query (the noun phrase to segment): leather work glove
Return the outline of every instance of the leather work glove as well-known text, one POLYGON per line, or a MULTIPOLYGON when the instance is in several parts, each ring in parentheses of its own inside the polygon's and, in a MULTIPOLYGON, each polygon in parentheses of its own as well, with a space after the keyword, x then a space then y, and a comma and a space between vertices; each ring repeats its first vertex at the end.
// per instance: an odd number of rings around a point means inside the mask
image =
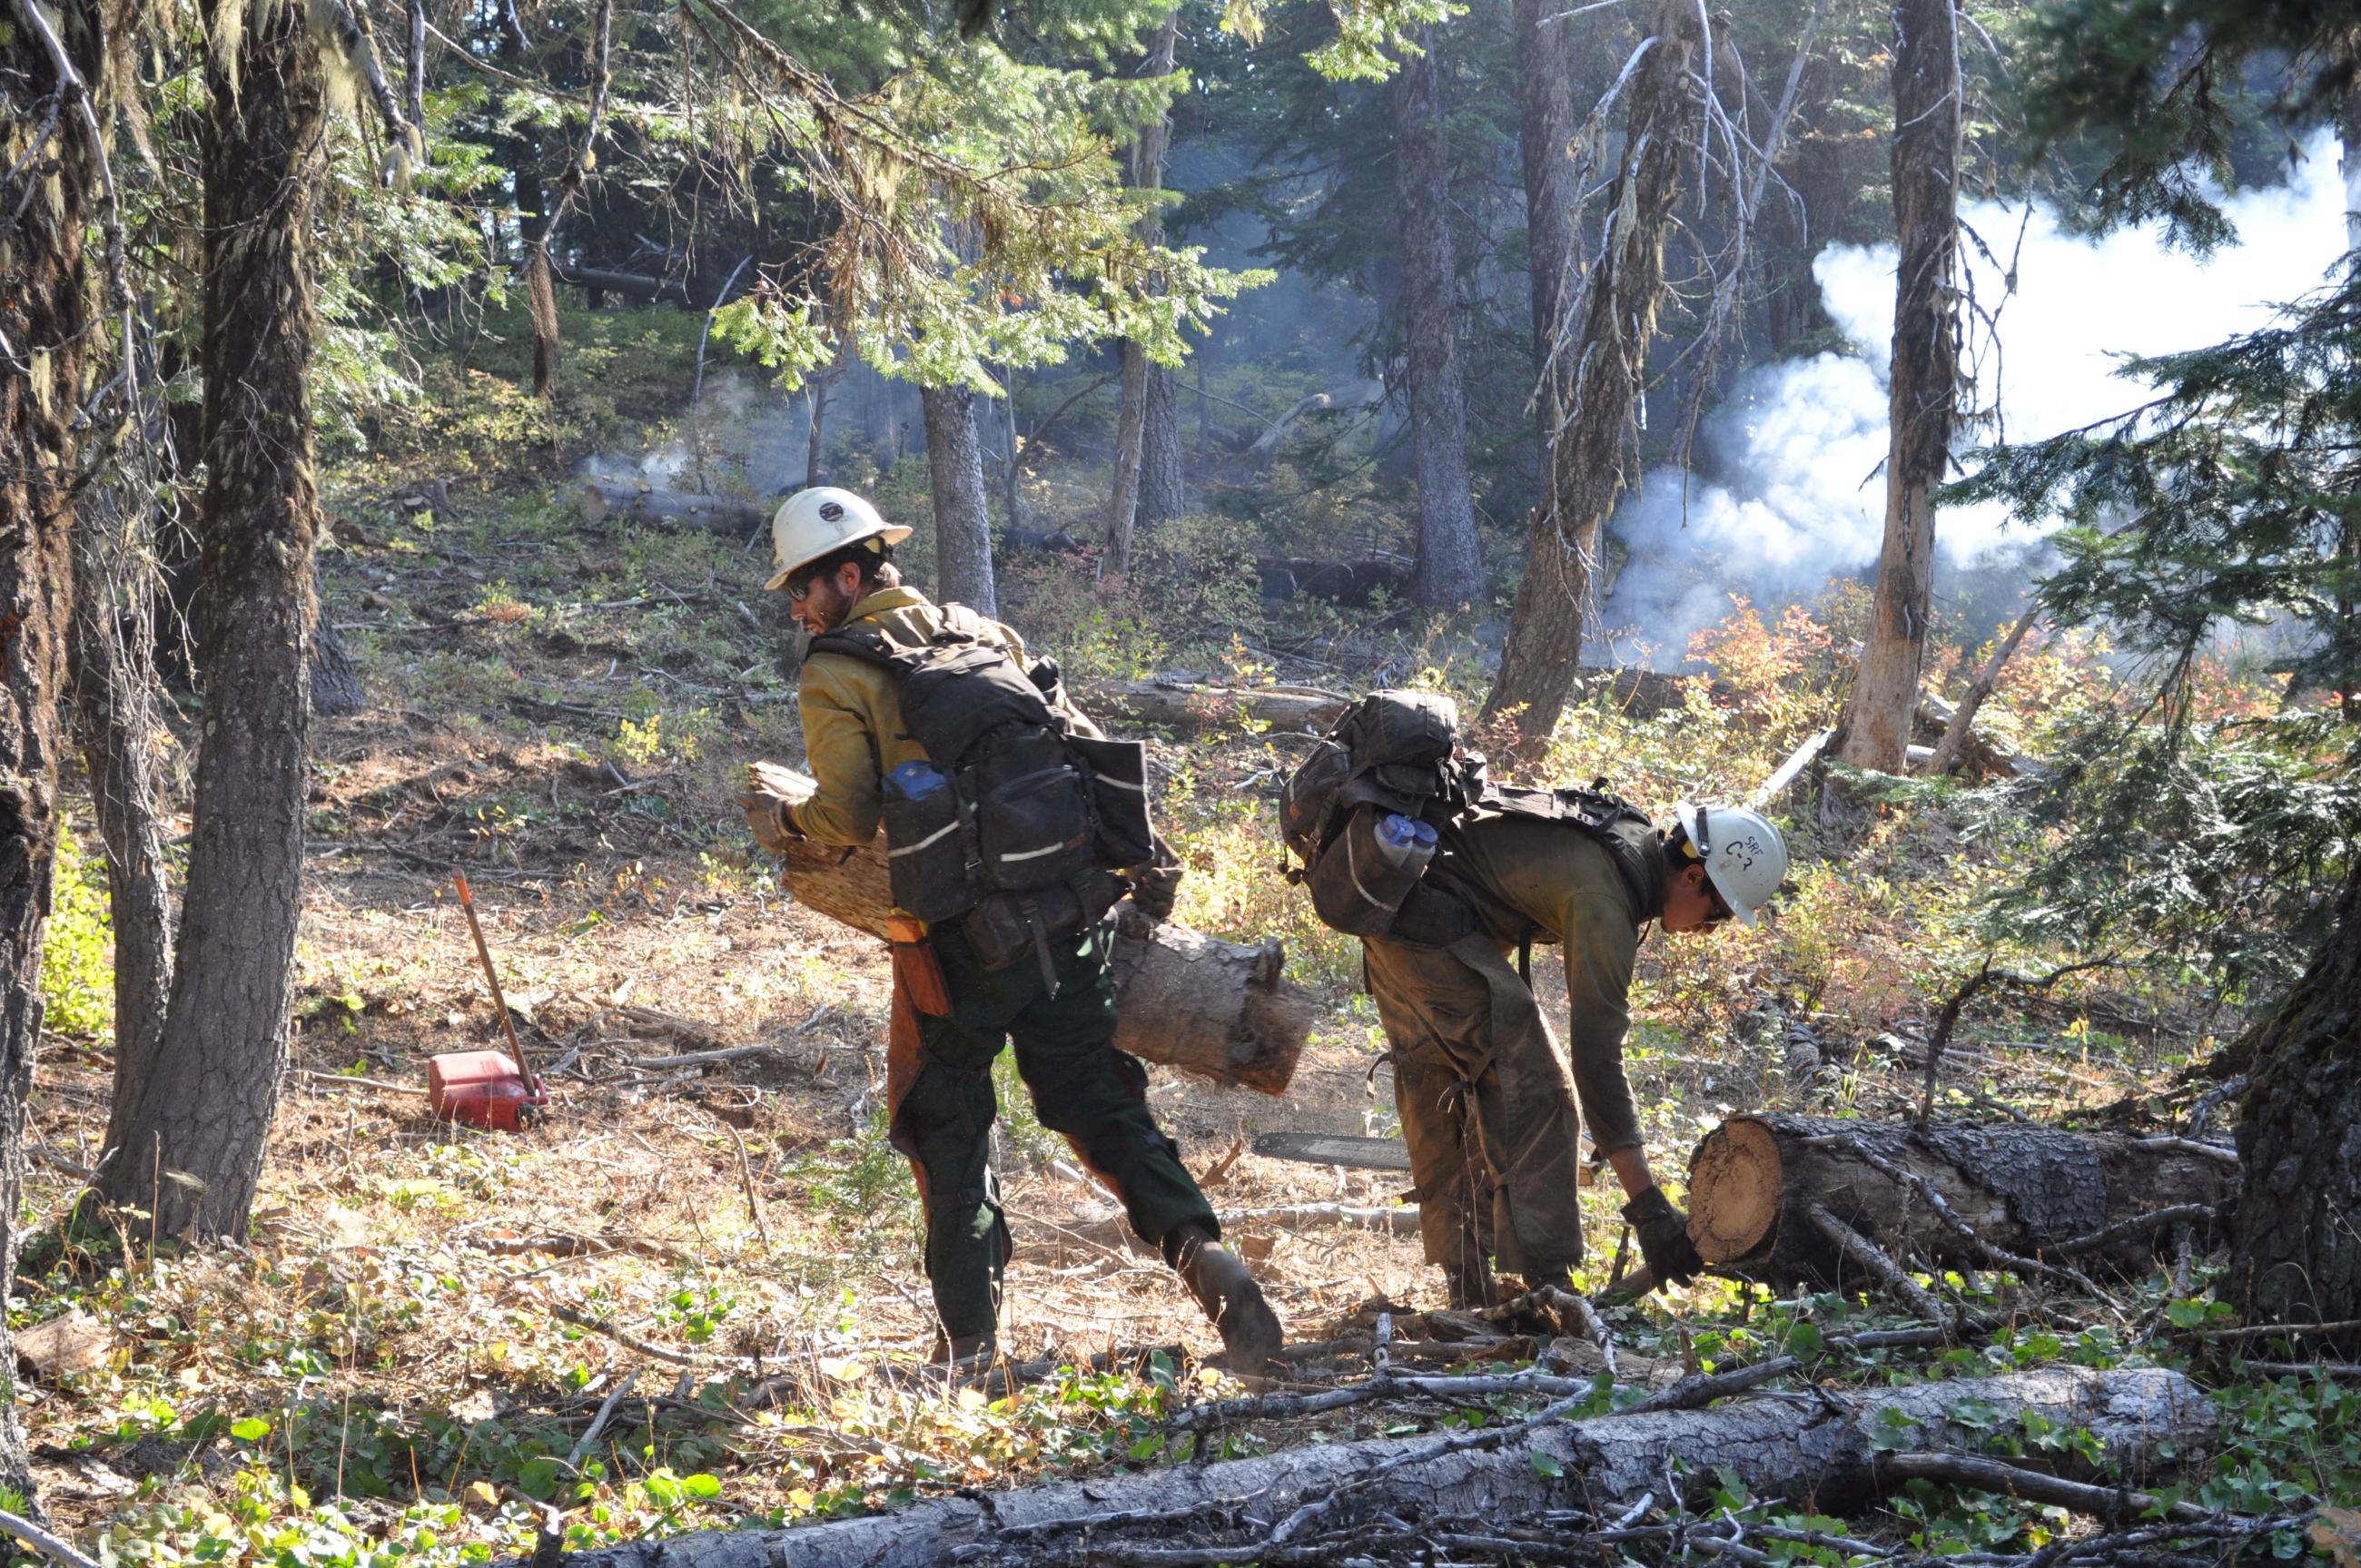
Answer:
POLYGON ((789 800, 779 789, 776 782, 765 773, 766 763, 749 764, 749 792, 737 796, 751 831, 764 850, 774 854, 783 854, 790 843, 804 837, 794 824, 789 800))
POLYGON ((1136 875, 1130 897, 1135 906, 1152 919, 1160 922, 1170 919, 1173 912, 1182 874, 1182 862, 1159 833, 1155 838, 1156 856, 1148 867, 1136 875))
POLYGON ((1686 1216, 1672 1204, 1660 1187, 1652 1186, 1624 1206, 1620 1214, 1638 1233, 1645 1262, 1659 1283, 1687 1283, 1703 1271, 1704 1261, 1687 1234, 1686 1216))

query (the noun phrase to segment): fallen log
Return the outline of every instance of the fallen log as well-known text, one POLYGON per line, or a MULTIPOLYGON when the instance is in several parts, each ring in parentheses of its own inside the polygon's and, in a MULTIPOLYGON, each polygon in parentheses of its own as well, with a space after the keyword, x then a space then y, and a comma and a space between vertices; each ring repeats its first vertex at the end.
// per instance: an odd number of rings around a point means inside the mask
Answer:
POLYGON ((593 479, 584 482, 576 494, 577 507, 593 523, 615 518, 675 531, 708 532, 735 538, 749 536, 769 524, 772 507, 739 499, 664 489, 643 481, 615 482, 593 479))
MULTIPOLYGON (((2160 1368, 2104 1372, 2058 1366, 2026 1373, 1855 1392, 1741 1398, 1712 1409, 1660 1409, 1582 1420, 1507 1423, 1446 1435, 1308 1444, 1262 1457, 938 1497, 897 1513, 797 1528, 700 1532, 571 1553, 570 1568, 926 1568, 975 1547, 1011 1549, 1089 1527, 1093 1548, 1106 1552, 1126 1529, 1186 1530, 1192 1546, 1214 1532, 1242 1537, 1230 1550, 1237 1561, 1255 1561, 1259 1544, 1312 1509, 1322 1530, 1348 1528, 1381 1516, 1519 1520, 1554 1511, 1608 1519, 1653 1493, 1661 1505, 1668 1481, 1701 1497, 1713 1486, 1734 1482, 1757 1499, 1810 1500, 1816 1511, 1841 1511, 1880 1492, 1882 1456, 1977 1446, 1983 1433, 1950 1424, 1949 1411, 1964 1406, 2008 1429, 2037 1416, 2059 1430, 2087 1429, 2122 1485, 2147 1485, 2204 1453, 2216 1429, 2207 1400, 2182 1375, 2160 1368), (1239 1504, 1249 1501, 1259 1526, 1242 1523, 1239 1504)), ((2059 1475, 2097 1479, 2079 1458, 2061 1456, 2059 1475)))
POLYGON ((2122 1135, 2081 1134, 2022 1124, 1929 1126, 1786 1115, 1747 1115, 1730 1119, 1705 1138, 1691 1156, 1690 1233, 1706 1262, 1722 1272, 1781 1286, 1825 1286, 1860 1278, 1843 1246, 1813 1216, 1815 1207, 1891 1255, 1953 1265, 1992 1266, 1994 1251, 2130 1275, 2152 1268, 2164 1228, 2128 1223, 2155 1210, 2194 1203, 2218 1213, 2235 1191, 2237 1169, 2211 1146, 2184 1146, 2122 1135))
MULTIPOLYGON (((1127 903, 1119 906, 1113 961, 1119 998, 1115 1045, 1139 1058, 1203 1076, 1224 1087, 1241 1086, 1276 1096, 1285 1092, 1319 1009, 1312 995, 1284 979, 1282 945, 1274 938, 1252 946, 1226 942, 1170 922, 1152 922, 1127 903)), ((882 939, 892 901, 883 836, 859 850, 806 841, 792 844, 783 857, 787 887, 807 906, 882 939)), ((817 786, 806 776, 776 767, 769 774, 807 798, 817 786)))
POLYGON ((1282 730, 1325 730, 1341 717, 1351 699, 1344 695, 1311 687, 1225 687, 1192 682, 1149 679, 1095 688, 1088 694, 1090 711, 1175 730, 1257 722, 1282 730))
POLYGON ((1381 592, 1400 600, 1408 591, 1412 569, 1406 564, 1392 560, 1339 561, 1288 557, 1262 557, 1255 562, 1263 598, 1282 600, 1299 597, 1323 598, 1346 606, 1366 606, 1381 592))

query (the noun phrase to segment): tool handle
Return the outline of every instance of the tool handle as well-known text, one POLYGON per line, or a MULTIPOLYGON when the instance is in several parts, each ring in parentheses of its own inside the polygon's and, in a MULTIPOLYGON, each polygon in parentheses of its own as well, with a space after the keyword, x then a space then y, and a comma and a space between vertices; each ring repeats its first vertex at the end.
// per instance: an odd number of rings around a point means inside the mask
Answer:
POLYGON ((515 1030, 472 902, 470 887, 463 873, 456 872, 454 879, 460 905, 465 914, 513 1058, 529 1089, 535 1084, 522 1047, 515 1030))

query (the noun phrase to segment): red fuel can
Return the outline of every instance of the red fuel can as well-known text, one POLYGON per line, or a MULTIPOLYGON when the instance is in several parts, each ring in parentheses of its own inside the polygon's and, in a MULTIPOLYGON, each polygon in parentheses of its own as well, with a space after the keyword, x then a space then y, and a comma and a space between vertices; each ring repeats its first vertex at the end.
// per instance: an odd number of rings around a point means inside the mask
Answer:
POLYGON ((445 1053, 430 1058, 426 1072, 432 1111, 438 1119, 495 1130, 519 1131, 537 1119, 547 1102, 546 1088, 538 1079, 528 1080, 512 1058, 499 1050, 445 1053))

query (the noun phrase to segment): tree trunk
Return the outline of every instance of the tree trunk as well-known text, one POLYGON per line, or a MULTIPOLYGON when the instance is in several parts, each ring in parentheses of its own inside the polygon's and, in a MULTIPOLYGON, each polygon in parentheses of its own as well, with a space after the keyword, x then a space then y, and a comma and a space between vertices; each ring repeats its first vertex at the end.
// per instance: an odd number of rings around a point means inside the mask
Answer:
POLYGON ((1627 465, 1637 460, 1631 425, 1663 291, 1664 239, 1701 111, 1686 79, 1700 38, 1698 9, 1685 0, 1662 0, 1652 27, 1653 41, 1629 84, 1628 147, 1637 149, 1605 194, 1606 228, 1595 265, 1567 304, 1561 355, 1573 366, 1564 418, 1551 447, 1552 478, 1532 520, 1525 576, 1518 592, 1499 677, 1482 712, 1485 720, 1509 719, 1526 747, 1538 745, 1553 732, 1574 685, 1600 532, 1625 485, 1627 465))
MULTIPOLYGON (((1118 991, 1117 1047, 1147 1060, 1196 1073, 1224 1086, 1240 1085, 1276 1096, 1284 1092, 1319 1009, 1311 996, 1283 978, 1283 949, 1276 938, 1250 947, 1221 941, 1172 923, 1150 923, 1127 905, 1121 906, 1114 959, 1118 991)), ((841 847, 798 840, 783 856, 786 885, 807 907, 884 940, 891 897, 883 836, 868 847, 847 853, 841 847)))
MULTIPOLYGON (((2349 875, 2334 927, 2304 974, 2279 1006, 2252 1030, 2244 1047, 2253 1065, 2236 1132, 2246 1179, 2235 1225, 2227 1293, 2249 1323, 2361 1321, 2361 865, 2349 875)), ((2340 1343, 2348 1353, 2361 1353, 2361 1334, 2346 1333, 2340 1343)))
POLYGON ((1571 389, 1571 360, 1555 352, 1557 334, 1577 280, 1575 169, 1568 148, 1580 122, 1571 99, 1576 70, 1573 30, 1564 19, 1547 20, 1561 7, 1545 0, 1513 0, 1513 38, 1519 70, 1520 147, 1526 204, 1537 452, 1537 502, 1554 523, 1560 510, 1552 453, 1571 389))
POLYGON ((1844 718, 1839 757, 1849 764, 1892 773, 1902 772, 1927 637, 1936 544, 1933 491, 1945 474, 1955 411, 1957 370, 1957 191, 1962 106, 1954 0, 1900 0, 1894 13, 1898 34, 1893 72, 1895 122, 1891 168, 1899 256, 1889 399, 1890 415, 1886 522, 1869 630, 1844 718))
MULTIPOLYGON (((2001 1431, 2039 1417, 2044 1431, 2089 1431, 2113 1480, 2147 1485, 2209 1450, 2216 1421, 2205 1397, 2180 1373, 2157 1368, 2101 1372, 2061 1365, 1989 1378, 1965 1378, 1903 1387, 1733 1399, 1710 1409, 1662 1409, 1546 1423, 1486 1449, 1469 1446, 1466 1433, 1306 1444, 1266 1456, 1045 1483, 1020 1489, 937 1497, 894 1514, 779 1529, 697 1532, 573 1553, 574 1568, 931 1568, 998 1534, 1020 1555, 1066 1520, 1074 1532, 1045 1539, 1091 1544, 1120 1562, 1121 1516, 1156 1515, 1195 1521, 1186 1537, 1193 1546, 1237 1518, 1242 1498, 1265 1531, 1303 1504, 1328 1497, 1327 1527, 1346 1529, 1389 1513, 1403 1518, 1534 1521, 1551 1509, 1611 1516, 1673 1485, 1695 1504, 1719 1483, 1759 1499, 1806 1503, 1819 1512, 1854 1508, 1896 1485, 1879 1474, 1883 1455, 1978 1446, 1982 1431, 1951 1424, 1954 1408, 1990 1409, 2001 1431)), ((2058 1456, 2075 1476, 2099 1477, 2084 1458, 2058 1456)), ((1258 1561, 1252 1539, 1235 1549, 1237 1562, 1258 1561)), ((1581 1527, 1559 1519, 1555 1527, 1578 1542, 1581 1527)))
MULTIPOLYGON (((1147 448, 1151 382, 1158 372, 1138 341, 1126 338, 1119 346, 1120 400, 1112 481, 1106 553, 1101 563, 1101 576, 1120 578, 1129 571, 1134 529, 1142 519, 1143 466, 1147 448)), ((1161 114, 1141 128, 1129 154, 1127 174, 1136 189, 1159 190, 1170 126, 1161 114)), ((1174 68, 1178 22, 1178 9, 1169 14, 1152 39, 1139 73, 1151 79, 1170 76, 1174 68)), ((1138 236, 1152 243, 1161 238, 1160 217, 1153 210, 1134 227, 1138 236)))
POLYGON ((1105 549, 1098 567, 1101 579, 1120 579, 1128 573, 1137 515, 1146 416, 1145 400, 1149 362, 1138 343, 1126 338, 1119 345, 1119 403, 1105 549))
MULTIPOLYGON (((1856 1274, 1808 1214, 1818 1204, 1892 1255, 1949 1265, 1986 1263, 1897 1168, 1923 1181, 1986 1244, 2024 1257, 2057 1254, 2062 1245, 2166 1207, 2191 1204, 2223 1207, 2235 1190, 2238 1170, 2227 1153, 2202 1154, 2179 1139, 2154 1145, 2125 1135, 2082 1135, 2024 1124, 1932 1127, 1922 1134, 1906 1124, 1783 1115, 1732 1117, 1703 1140, 1690 1157, 1690 1231, 1704 1258, 1721 1271, 1781 1286, 1843 1284, 1856 1274)), ((2132 1274, 2153 1267, 2160 1225, 2066 1260, 2132 1274)))
POLYGON ((349 716, 366 711, 368 700, 357 666, 328 617, 324 575, 315 557, 313 574, 313 602, 316 607, 310 659, 310 698, 313 713, 327 717, 349 716))
POLYGON ((840 356, 838 364, 822 370, 814 376, 809 383, 807 396, 809 412, 803 487, 808 488, 823 484, 825 441, 825 422, 831 387, 840 372, 840 356))
MULTIPOLYGON (((293 949, 301 906, 314 542, 318 517, 308 375, 315 326, 308 240, 324 157, 322 67, 303 8, 247 13, 235 56, 207 55, 208 115, 203 131, 206 481, 201 534, 208 623, 203 662, 205 700, 184 905, 164 1036, 152 1072, 135 1086, 96 1189, 112 1202, 150 1210, 151 1235, 241 1236, 247 1225, 285 1060, 293 949)), ((205 0, 207 31, 234 0, 205 0)))
MULTIPOLYGON (((0 30, 0 78, 23 94, 0 119, 0 202, 12 215, 0 253, 0 316, 14 365, 0 372, 0 518, 6 519, 8 546, 0 558, 0 1295, 13 1296, 24 1158, 25 1107, 44 1009, 38 988, 44 924, 51 894, 62 748, 60 701, 65 687, 73 575, 74 486, 81 455, 74 422, 85 395, 85 348, 102 327, 90 310, 99 292, 85 273, 85 239, 101 218, 103 147, 84 114, 85 87, 109 82, 101 7, 90 0, 68 0, 54 7, 22 7, 22 16, 0 30), (49 132, 45 158, 32 158, 43 131, 49 132)), ((14 1398, 0 1399, 0 1485, 34 1504, 34 1486, 14 1398)), ((0 1368, 13 1373, 16 1358, 4 1322, 0 1324, 0 1368)))
POLYGON ((1444 608, 1477 603, 1484 592, 1481 554, 1477 536, 1466 450, 1466 409, 1458 341, 1459 312, 1453 234, 1461 226, 1451 208, 1449 167, 1443 137, 1441 75, 1434 27, 1422 29, 1420 51, 1404 59, 1394 86, 1395 173, 1407 333, 1407 367, 1419 501, 1418 537, 1411 596, 1422 606, 1444 608))
POLYGON ((973 391, 962 386, 921 389, 936 531, 937 597, 944 602, 959 602, 987 617, 997 615, 993 551, 980 437, 975 418, 973 391))
POLYGON ((154 665, 158 579, 147 521, 149 498, 127 485, 116 493, 123 510, 112 527, 87 512, 77 523, 72 650, 74 705, 97 822, 107 850, 110 921, 114 932, 115 1091, 106 1147, 122 1146, 120 1119, 131 1100, 130 1087, 154 1074, 170 994, 174 927, 160 819, 162 767, 153 738, 164 732, 161 679, 154 665))
POLYGON ((1177 372, 1170 367, 1152 364, 1148 367, 1137 521, 1143 527, 1177 518, 1188 510, 1177 387, 1177 372))

